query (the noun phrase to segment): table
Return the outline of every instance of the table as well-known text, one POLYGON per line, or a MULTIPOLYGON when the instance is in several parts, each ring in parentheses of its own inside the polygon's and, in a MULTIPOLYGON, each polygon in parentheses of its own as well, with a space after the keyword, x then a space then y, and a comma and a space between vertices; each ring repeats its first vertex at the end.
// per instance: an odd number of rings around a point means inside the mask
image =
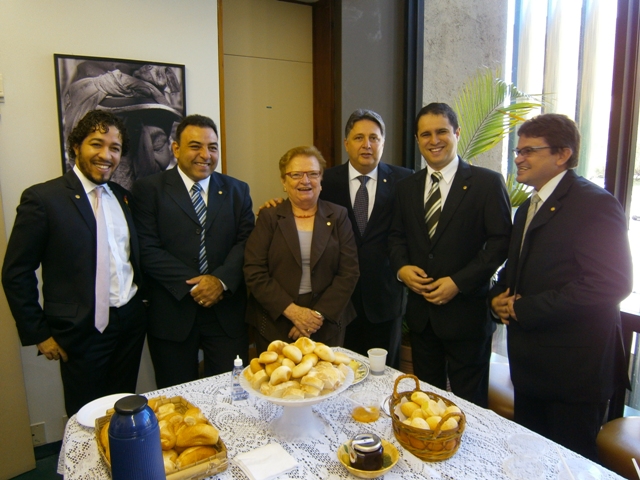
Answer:
MULTIPOLYGON (((182 396, 200 408, 217 428, 228 449, 229 469, 213 478, 224 479, 245 479, 245 475, 232 461, 236 455, 272 442, 279 442, 298 462, 298 468, 278 478, 285 479, 323 479, 334 480, 352 477, 337 459, 336 452, 340 445, 358 433, 370 431, 391 442, 399 449, 401 456, 396 466, 385 476, 384 480, 417 479, 445 480, 454 479, 492 480, 509 479, 501 464, 512 455, 506 440, 510 435, 520 433, 533 433, 521 426, 453 395, 421 382, 421 389, 434 392, 450 399, 466 413, 467 425, 459 450, 452 458, 441 462, 424 462, 402 448, 394 437, 391 419, 384 415, 373 424, 362 424, 352 420, 349 396, 364 390, 379 394, 381 400, 392 393, 394 380, 401 373, 387 366, 384 376, 369 375, 364 381, 350 387, 338 396, 313 406, 313 411, 324 421, 325 429, 320 438, 289 442, 272 436, 269 423, 278 417, 282 408, 254 397, 239 403, 232 403, 230 395, 230 372, 153 392, 149 396, 182 396)), ((68 480, 109 479, 109 472, 99 456, 93 428, 82 427, 73 415, 67 423, 59 459, 58 472, 68 480)), ((545 466, 545 480, 556 480, 561 470, 557 447, 566 458, 583 458, 577 454, 544 438, 549 447, 541 459, 545 466)), ((412 379, 401 381, 399 391, 413 390, 415 384, 412 379)), ((601 467, 602 479, 621 479, 618 475, 601 467)), ((368 359, 345 349, 338 349, 365 363, 368 359)))

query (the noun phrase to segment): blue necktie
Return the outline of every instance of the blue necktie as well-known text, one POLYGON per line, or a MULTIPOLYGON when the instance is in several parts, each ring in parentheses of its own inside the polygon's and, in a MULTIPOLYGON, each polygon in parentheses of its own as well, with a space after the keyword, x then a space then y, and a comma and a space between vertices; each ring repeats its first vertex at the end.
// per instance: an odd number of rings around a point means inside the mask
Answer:
POLYGON ((206 274, 208 271, 208 263, 206 254, 205 241, 206 206, 202 197, 201 193, 203 189, 199 183, 194 183, 194 184, 191 190, 191 199, 195 209, 196 214, 201 225, 201 234, 199 254, 199 269, 201 274, 206 274))

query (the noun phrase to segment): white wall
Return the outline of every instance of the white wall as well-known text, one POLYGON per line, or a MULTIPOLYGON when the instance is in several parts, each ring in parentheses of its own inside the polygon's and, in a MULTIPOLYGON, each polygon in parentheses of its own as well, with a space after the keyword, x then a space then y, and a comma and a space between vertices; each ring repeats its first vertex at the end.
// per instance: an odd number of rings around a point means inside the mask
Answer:
MULTIPOLYGON (((107 2, 92 0, 0 0, 0 72, 4 80, 5 102, 0 104, 0 187, 8 236, 15 217, 15 211, 21 192, 29 186, 62 175, 60 152, 53 57, 56 53, 155 61, 186 65, 187 113, 200 113, 211 117, 219 124, 219 112, 217 4, 215 0, 111 0, 107 2)), ((31 423, 46 422, 47 442, 62 439, 64 413, 61 385, 57 363, 36 357, 36 347, 22 347, 22 357, 31 423)), ((0 318, 1 322, 14 321, 10 318, 0 318)))

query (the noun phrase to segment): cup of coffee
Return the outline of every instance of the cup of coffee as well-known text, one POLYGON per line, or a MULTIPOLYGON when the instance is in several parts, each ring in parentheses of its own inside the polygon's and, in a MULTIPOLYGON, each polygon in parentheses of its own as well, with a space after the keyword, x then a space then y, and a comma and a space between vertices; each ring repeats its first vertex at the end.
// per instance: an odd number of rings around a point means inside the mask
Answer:
POLYGON ((387 354, 387 350, 380 348, 373 348, 368 350, 368 353, 370 369, 371 374, 376 375, 383 375, 385 371, 385 365, 387 354))

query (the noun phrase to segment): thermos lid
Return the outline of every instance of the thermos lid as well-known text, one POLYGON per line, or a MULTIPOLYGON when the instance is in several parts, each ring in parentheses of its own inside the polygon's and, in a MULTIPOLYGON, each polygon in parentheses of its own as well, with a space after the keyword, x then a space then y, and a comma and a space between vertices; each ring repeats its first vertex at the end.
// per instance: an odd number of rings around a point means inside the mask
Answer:
POLYGON ((139 395, 130 395, 120 399, 115 403, 114 408, 118 414, 125 415, 132 415, 142 411, 147 405, 147 401, 146 397, 139 395))
POLYGON ((372 452, 377 450, 381 448, 381 442, 380 438, 376 435, 372 433, 363 433, 355 436, 352 441, 352 445, 355 450, 363 453, 372 452))

